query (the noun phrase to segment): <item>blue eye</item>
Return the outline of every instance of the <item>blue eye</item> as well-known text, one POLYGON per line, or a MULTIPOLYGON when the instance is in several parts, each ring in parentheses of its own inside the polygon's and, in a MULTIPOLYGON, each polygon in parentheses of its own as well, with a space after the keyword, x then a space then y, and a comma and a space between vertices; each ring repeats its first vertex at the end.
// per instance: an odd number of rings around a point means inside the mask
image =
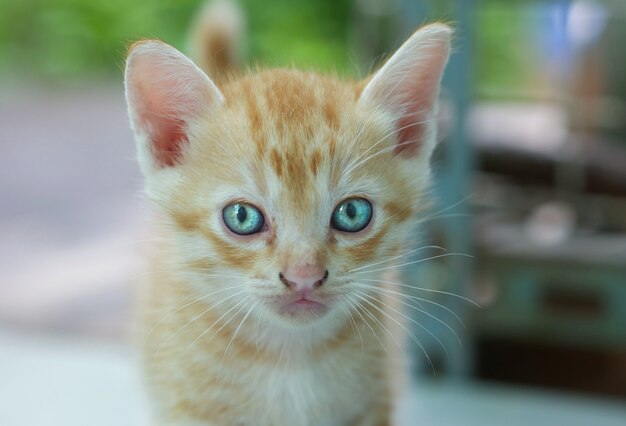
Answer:
POLYGON ((224 222, 229 229, 236 234, 241 235, 249 235, 257 233, 263 230, 265 224, 265 220, 261 212, 255 207, 249 204, 243 203, 234 203, 225 207, 222 212, 222 215, 224 222))
POLYGON ((369 224, 372 217, 372 208, 371 204, 368 200, 361 198, 352 198, 345 200, 336 207, 331 217, 331 226, 339 231, 355 233, 363 229, 369 224))

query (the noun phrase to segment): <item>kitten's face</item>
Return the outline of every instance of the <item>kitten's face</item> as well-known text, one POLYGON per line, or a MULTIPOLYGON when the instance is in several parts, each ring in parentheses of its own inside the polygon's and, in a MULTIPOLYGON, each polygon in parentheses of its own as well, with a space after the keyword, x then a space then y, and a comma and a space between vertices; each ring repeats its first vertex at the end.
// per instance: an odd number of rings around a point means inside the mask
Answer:
MULTIPOLYGON (((448 29, 440 29, 439 54, 433 59, 432 42, 424 44, 424 59, 436 63, 422 66, 401 56, 394 67, 394 57, 366 86, 294 71, 278 70, 251 75, 223 86, 221 91, 205 81, 186 63, 164 73, 150 62, 146 69, 129 61, 127 83, 130 111, 140 148, 140 160, 146 174, 148 194, 164 209, 179 248, 181 268, 193 278, 188 282, 201 292, 214 293, 234 310, 250 311, 283 325, 311 324, 315 319, 340 317, 363 300, 371 283, 359 282, 370 264, 392 257, 401 247, 428 180, 428 160, 434 144, 433 115, 441 70, 447 58, 448 29), (147 86, 145 79, 151 78, 160 83, 178 78, 168 92, 147 86), (403 80, 414 72, 433 73, 403 80), (155 104, 166 104, 162 111, 155 111, 155 104)), ((173 63, 171 50, 159 66, 166 67, 173 63)), ((143 52, 148 59, 154 50, 143 52)))
MULTIPOLYGON (((225 107, 191 131, 187 160, 180 165, 180 182, 170 191, 166 206, 175 224, 187 262, 193 268, 242 276, 242 296, 280 318, 298 322, 328 312, 354 295, 355 276, 350 271, 391 255, 400 247, 402 226, 412 217, 427 174, 426 167, 393 155, 394 132, 378 111, 358 107, 358 88, 352 85, 297 72, 274 71, 247 78, 224 88, 225 107)), ((229 285, 238 280, 224 279, 229 285)))

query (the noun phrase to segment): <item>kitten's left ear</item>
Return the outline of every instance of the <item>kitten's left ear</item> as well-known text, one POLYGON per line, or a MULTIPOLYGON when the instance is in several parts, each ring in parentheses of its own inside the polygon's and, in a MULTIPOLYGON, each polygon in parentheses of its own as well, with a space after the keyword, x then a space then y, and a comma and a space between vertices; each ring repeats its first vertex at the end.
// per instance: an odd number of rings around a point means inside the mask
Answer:
POLYGON ((434 129, 436 124, 434 120, 436 112, 441 78, 450 53, 451 28, 443 24, 431 24, 415 32, 370 80, 360 96, 359 103, 370 109, 376 109, 389 113, 394 121, 397 137, 397 145, 394 152, 404 157, 411 157, 421 154, 429 155, 435 143, 434 129))
POLYGON ((125 75, 126 96, 131 123, 137 140, 139 159, 144 174, 177 165, 182 158, 189 139, 187 133, 190 124, 213 111, 224 102, 224 97, 209 77, 188 58, 173 47, 156 40, 150 40, 137 43, 131 48, 127 60, 125 75))

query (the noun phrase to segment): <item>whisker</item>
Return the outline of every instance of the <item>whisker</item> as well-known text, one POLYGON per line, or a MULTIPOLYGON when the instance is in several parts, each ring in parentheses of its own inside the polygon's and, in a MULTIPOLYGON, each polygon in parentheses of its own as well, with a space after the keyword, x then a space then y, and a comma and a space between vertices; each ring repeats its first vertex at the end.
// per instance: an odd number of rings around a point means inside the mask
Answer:
MULTIPOLYGON (((380 328, 383 332, 389 335, 403 353, 404 355, 404 351, 401 345, 397 341, 391 332, 386 328, 382 322, 367 309, 365 308, 364 310, 365 314, 371 318, 380 328)), ((358 294, 355 294, 356 296, 360 298, 358 294)), ((369 302, 365 299, 361 299, 367 302, 369 302)), ((386 347, 385 346, 385 351, 388 352, 386 351, 386 347)))
POLYGON ((197 275, 206 278, 233 278, 235 279, 248 278, 244 275, 232 275, 216 273, 209 274, 205 273, 204 274, 205 270, 196 270, 187 267, 188 270, 153 270, 145 271, 136 275, 132 277, 133 280, 149 275, 154 274, 165 273, 178 274, 197 275))
POLYGON ((444 218, 461 217, 468 217, 472 216, 471 214, 467 213, 453 213, 451 214, 446 214, 433 216, 429 216, 419 219, 415 222, 416 225, 422 223, 430 221, 444 218))
POLYGON ((238 288, 242 288, 244 284, 221 289, 203 296, 192 301, 186 304, 167 314, 153 326, 147 334, 146 337, 149 337, 159 325, 163 323, 164 321, 185 308, 190 306, 216 294, 226 291, 231 290, 238 288))
POLYGON ((191 324, 209 312, 214 308, 220 304, 239 295, 239 294, 244 293, 244 290, 241 290, 225 298, 214 304, 190 320, 185 324, 174 332, 173 334, 169 335, 166 339, 160 346, 156 353, 156 357, 158 357, 160 353, 162 348, 166 346, 169 341, 175 337, 179 333, 191 324))
MULTIPOLYGON (((362 283, 357 283, 358 285, 380 294, 383 294, 388 297, 414 309, 417 309, 412 305, 400 299, 390 296, 393 295, 397 295, 402 296, 406 298, 415 300, 423 310, 425 307, 418 301, 421 301, 432 304, 441 308, 445 310, 455 317, 464 328, 466 328, 465 324, 461 318, 452 310, 444 305, 438 303, 431 300, 414 296, 384 288, 380 288, 375 286, 362 283)), ((418 309, 421 313, 423 311, 418 309)))
MULTIPOLYGON (((243 307, 247 306, 247 302, 251 299, 252 296, 246 296, 245 298, 238 302, 230 308, 223 314, 198 336, 193 340, 188 349, 189 349, 201 338, 205 335, 229 313, 238 307, 243 306, 243 307)), ((218 333, 235 317, 237 313, 241 311, 241 308, 231 316, 230 319, 219 328, 214 334, 214 335, 218 333)))
POLYGON ((343 296, 344 301, 349 305, 350 309, 342 308, 342 310, 346 315, 350 321, 352 325, 353 332, 358 334, 360 340, 361 346, 361 354, 365 353, 364 352, 364 343, 362 335, 359 328, 354 319, 351 310, 356 309, 347 296, 343 296))
MULTIPOLYGON (((375 316, 370 312, 368 312, 373 320, 380 326, 383 331, 387 333, 392 340, 394 342, 405 358, 407 358, 403 345, 400 344, 392 332, 375 316)), ((356 296, 365 302, 371 305, 379 311, 378 307, 369 302, 367 299, 362 298, 359 294, 363 294, 364 293, 357 292, 356 296)), ((411 332, 405 328, 400 324, 396 322, 399 326, 403 327, 406 332, 409 333, 411 332)))
POLYGON ((476 302, 468 298, 458 294, 441 290, 431 289, 400 283, 392 281, 371 279, 362 278, 358 278, 359 280, 364 281, 390 284, 420 291, 442 294, 460 299, 472 304, 478 308, 482 308, 482 306, 476 302))
MULTIPOLYGON (((355 139, 357 142, 366 126, 375 115, 377 113, 382 110, 384 106, 389 98, 395 91, 399 86, 403 79, 407 77, 409 73, 408 68, 403 78, 398 78, 394 84, 384 95, 381 100, 378 101, 376 106, 374 110, 368 118, 355 139)), ((355 160, 356 162, 371 149, 375 147, 382 140, 386 139, 386 137, 394 133, 401 131, 403 129, 396 129, 395 131, 385 136, 380 140, 370 147, 355 160)), ((406 114, 399 118, 399 119, 415 114, 409 113, 411 114, 406 114)), ((342 173, 342 177, 346 175, 348 173, 342 173)), ((350 171, 353 169, 351 167, 350 171)))
POLYGON ((256 301, 255 300, 252 304, 252 305, 239 324, 236 329, 224 352, 221 363, 223 363, 224 359, 227 354, 230 347, 236 337, 238 333, 245 321, 253 310, 257 305, 260 302, 256 301))
POLYGON ((413 253, 423 250, 429 249, 433 249, 446 250, 440 246, 430 245, 427 246, 416 248, 408 251, 400 255, 394 256, 388 259, 377 262, 363 266, 347 271, 349 273, 357 271, 370 267, 385 263, 401 258, 413 253))
POLYGON ((359 316, 363 322, 370 330, 378 342, 385 353, 388 353, 386 346, 384 345, 372 327, 369 323, 363 316, 360 311, 362 310, 367 313, 369 313, 359 302, 355 300, 354 303, 356 308, 355 311, 359 316))
POLYGON ((467 254, 461 253, 447 253, 439 255, 433 256, 426 258, 400 264, 372 270, 356 272, 356 274, 370 273, 382 271, 401 267, 409 265, 421 263, 427 261, 450 256, 461 256, 471 258, 473 258, 473 256, 467 254))
POLYGON ((259 337, 258 339, 259 333, 259 328, 261 320, 261 315, 257 315, 254 328, 254 340, 256 349, 256 353, 258 357, 260 355, 259 344, 259 337))
POLYGON ((359 142, 359 140, 364 131, 371 121, 374 116, 381 110, 381 104, 383 103, 378 103, 375 108, 361 127, 359 131, 353 140, 356 142, 359 142))
POLYGON ((178 272, 189 273, 189 271, 201 273, 208 276, 213 275, 231 278, 248 278, 248 276, 244 274, 231 271, 226 273, 222 272, 219 272, 212 268, 201 268, 195 267, 188 265, 184 265, 184 270, 180 271, 170 271, 173 272, 178 272))
MULTIPOLYGON (((380 303, 384 304, 387 308, 397 313, 413 323, 423 329, 440 343, 446 353, 448 353, 445 347, 441 341, 426 327, 421 324, 412 318, 394 308, 387 304, 381 301, 380 303)), ((442 324, 452 332, 455 336, 458 342, 461 347, 463 346, 461 341, 457 333, 445 322, 433 315, 427 312, 416 307, 413 308, 421 312, 442 324)), ((364 295, 372 299, 377 300, 377 299, 370 295, 360 292, 364 295)))
POLYGON ((473 197, 476 193, 471 193, 464 197, 460 200, 455 203, 440 210, 432 214, 433 215, 438 215, 454 208, 473 197))
POLYGON ((361 165, 373 158, 377 156, 401 146, 414 143, 416 142, 411 141, 396 143, 391 146, 384 148, 365 158, 359 161, 358 160, 365 154, 392 135, 408 128, 424 124, 428 122, 427 120, 406 125, 396 129, 386 134, 375 143, 372 145, 354 160, 355 164, 352 165, 346 170, 342 173, 342 177, 350 174, 354 170, 361 165))
POLYGON ((231 273, 217 272, 213 269, 209 268, 196 268, 185 264, 184 269, 190 271, 206 273, 224 275, 222 276, 237 278, 246 278, 247 276, 248 275, 237 273, 231 273))
MULTIPOLYGON (((431 366, 433 373, 436 374, 433 363, 425 348, 421 342, 409 329, 383 310, 381 309, 373 303, 362 297, 365 296, 372 297, 361 292, 357 292, 357 296, 362 300, 370 305, 376 309, 388 318, 395 322, 399 326, 407 333, 420 348, 428 360, 431 366)), ((445 347, 440 341, 445 352, 449 356, 445 347)), ((430 334, 437 340, 436 336, 430 334)), ((373 298, 374 300, 378 301, 377 299, 373 298)), ((424 329, 426 328, 422 326, 424 329)))

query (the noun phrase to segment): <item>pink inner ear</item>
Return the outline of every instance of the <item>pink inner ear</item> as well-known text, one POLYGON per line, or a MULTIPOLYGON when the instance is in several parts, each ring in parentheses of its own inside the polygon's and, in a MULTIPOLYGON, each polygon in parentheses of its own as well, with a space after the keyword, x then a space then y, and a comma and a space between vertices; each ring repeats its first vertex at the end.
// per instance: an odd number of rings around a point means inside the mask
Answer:
POLYGON ((188 125, 210 111, 215 105, 223 103, 223 97, 210 79, 186 57, 172 47, 157 41, 140 42, 133 47, 127 61, 126 80, 127 98, 134 126, 146 139, 148 152, 156 166, 163 167, 175 166, 180 160, 185 146, 189 141, 187 133, 188 125))
POLYGON ((397 134, 398 144, 394 149, 394 153, 407 158, 411 157, 417 154, 421 146, 425 127, 421 122, 423 119, 417 114, 411 114, 400 119, 397 124, 397 128, 400 129, 397 134))
POLYGON ((135 97, 139 123, 149 137, 150 150, 157 165, 162 166, 174 166, 182 153, 184 144, 188 142, 185 128, 186 122, 178 116, 175 110, 184 107, 185 99, 177 99, 173 96, 167 96, 167 92, 174 83, 164 82, 157 88, 151 87, 150 80, 153 76, 147 73, 142 75, 148 81, 138 82, 136 95, 135 97))
MULTIPOLYGON (((165 78, 161 75, 163 67, 158 68, 154 65, 146 62, 136 63, 136 73, 132 75, 134 92, 133 93, 138 121, 148 136, 149 142, 149 148, 156 164, 162 167, 174 166, 181 156, 184 145, 188 140, 185 130, 186 122, 181 116, 193 117, 199 108, 193 101, 194 97, 176 90, 180 82, 173 77, 165 78)), ((181 74, 179 78, 185 75, 181 74)))
POLYGON ((154 130, 152 137, 152 144, 151 148, 155 159, 160 166, 174 166, 177 160, 181 156, 183 145, 188 142, 187 136, 184 130, 185 122, 179 119, 161 119, 159 123, 159 128, 154 130))
POLYGON ((420 155, 427 138, 429 127, 435 114, 441 76, 448 57, 451 30, 444 25, 434 24, 417 31, 389 60, 374 76, 366 86, 361 96, 371 105, 381 105, 394 113, 397 118, 396 127, 397 145, 393 152, 406 158, 420 155))
POLYGON ((428 73, 418 69, 414 72, 417 74, 417 78, 407 80, 406 84, 400 84, 398 87, 400 93, 406 98, 404 102, 405 108, 402 116, 396 125, 399 130, 397 134, 398 144, 394 150, 395 153, 406 158, 411 157, 418 154, 424 141, 425 133, 427 122, 436 102, 438 92, 439 80, 439 74, 428 73))

